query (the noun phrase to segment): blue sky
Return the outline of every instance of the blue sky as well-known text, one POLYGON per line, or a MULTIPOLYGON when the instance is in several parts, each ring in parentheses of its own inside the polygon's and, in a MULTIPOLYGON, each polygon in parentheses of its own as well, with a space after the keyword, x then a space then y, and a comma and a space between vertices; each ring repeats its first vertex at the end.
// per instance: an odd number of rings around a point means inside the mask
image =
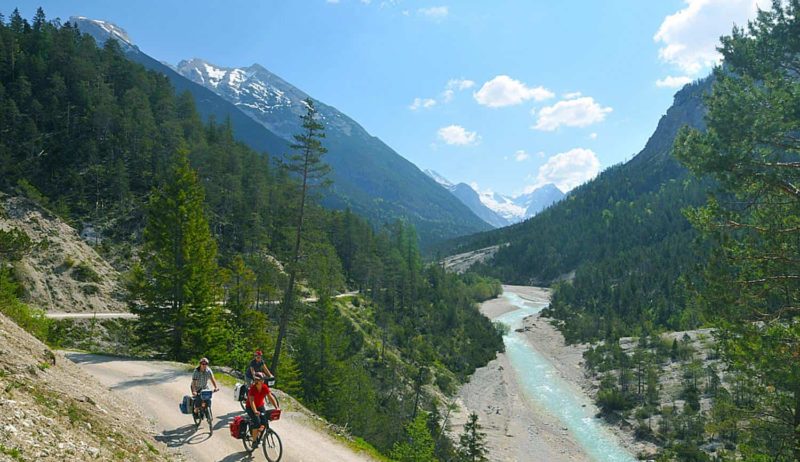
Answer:
POLYGON ((642 148, 682 83, 707 75, 717 58, 714 48, 718 37, 755 15, 756 0, 615 0, 566 2, 531 0, 383 0, 158 1, 114 2, 103 0, 3 2, 2 12, 7 16, 16 5, 25 17, 32 17, 37 6, 42 6, 49 18, 77 15, 107 20, 123 28, 143 51, 157 59, 173 64, 196 56, 221 66, 236 67, 259 63, 321 101, 339 108, 422 169, 431 168, 454 182, 467 182, 479 189, 514 195, 551 181, 567 191, 603 169, 626 160, 642 148))

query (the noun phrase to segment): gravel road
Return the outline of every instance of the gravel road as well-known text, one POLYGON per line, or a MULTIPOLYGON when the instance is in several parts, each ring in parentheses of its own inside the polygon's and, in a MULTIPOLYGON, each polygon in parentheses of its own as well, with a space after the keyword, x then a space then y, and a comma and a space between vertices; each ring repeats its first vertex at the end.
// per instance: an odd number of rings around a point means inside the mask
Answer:
MULTIPOLYGON (((169 447, 178 449, 189 461, 223 461, 266 460, 261 452, 254 453, 252 460, 244 451, 241 441, 230 437, 228 425, 236 415, 245 415, 233 397, 232 388, 223 386, 213 397, 214 433, 210 435, 206 424, 195 430, 191 416, 181 414, 177 406, 183 395, 188 393, 192 374, 181 364, 169 362, 143 361, 80 353, 66 352, 66 356, 115 392, 125 394, 129 401, 137 403, 144 414, 153 420, 157 432, 156 439, 163 442, 169 447)), ((317 422, 300 412, 284 412, 279 420, 272 426, 283 442, 283 461, 292 462, 340 461, 344 462, 367 461, 374 460, 363 454, 356 453, 318 428, 317 422)))

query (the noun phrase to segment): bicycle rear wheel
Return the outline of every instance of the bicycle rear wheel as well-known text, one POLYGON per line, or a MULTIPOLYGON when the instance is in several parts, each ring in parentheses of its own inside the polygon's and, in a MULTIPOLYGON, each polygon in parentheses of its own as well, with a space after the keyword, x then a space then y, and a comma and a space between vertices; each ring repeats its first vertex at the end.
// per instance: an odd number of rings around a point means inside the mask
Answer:
POLYGON ((248 428, 246 433, 242 439, 242 444, 244 445, 244 449, 248 454, 252 454, 256 449, 259 443, 253 444, 253 438, 250 434, 250 429, 248 428))
POLYGON ((273 429, 268 429, 266 434, 262 438, 262 449, 264 454, 268 461, 273 462, 279 462, 282 456, 282 444, 279 436, 273 429))

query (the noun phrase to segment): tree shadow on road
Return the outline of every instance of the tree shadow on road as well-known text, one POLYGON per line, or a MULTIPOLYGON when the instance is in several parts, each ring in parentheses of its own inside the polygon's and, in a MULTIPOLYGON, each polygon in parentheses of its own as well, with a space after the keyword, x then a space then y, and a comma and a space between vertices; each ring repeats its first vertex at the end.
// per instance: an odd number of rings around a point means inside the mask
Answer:
POLYGON ((231 454, 220 460, 219 462, 231 462, 246 461, 250 461, 254 459, 253 455, 244 451, 242 451, 237 453, 231 454))
POLYGON ((79 364, 100 364, 110 362, 144 361, 143 359, 139 359, 121 356, 116 356, 104 354, 105 355, 67 351, 62 351, 65 357, 74 363, 79 364))
POLYGON ((201 443, 211 438, 211 434, 207 432, 197 433, 198 428, 193 424, 189 424, 170 430, 164 430, 161 434, 154 436, 157 441, 165 443, 168 447, 173 448, 188 445, 201 443))
POLYGON ((169 382, 176 378, 188 376, 187 372, 179 370, 166 370, 164 371, 156 372, 147 374, 121 382, 111 387, 114 390, 123 390, 139 386, 142 386, 158 384, 169 382))

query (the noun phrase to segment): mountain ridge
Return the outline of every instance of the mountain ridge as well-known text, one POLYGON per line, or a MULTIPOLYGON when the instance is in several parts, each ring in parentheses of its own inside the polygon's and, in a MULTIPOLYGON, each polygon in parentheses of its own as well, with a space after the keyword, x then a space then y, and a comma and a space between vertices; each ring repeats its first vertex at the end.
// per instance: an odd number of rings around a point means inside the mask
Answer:
MULTIPOLYGON (((381 140, 369 134, 355 121, 334 108, 315 100, 326 130, 325 144, 328 152, 324 159, 332 168, 332 186, 324 195, 321 202, 326 208, 349 209, 378 225, 400 219, 407 220, 415 225, 421 242, 425 247, 445 239, 487 230, 492 228, 467 207, 423 173, 412 163, 398 154, 381 140)), ((196 81, 198 73, 190 79, 146 54, 130 42, 124 50, 127 57, 149 69, 166 75, 178 92, 188 91, 194 96, 198 111, 205 120, 213 116, 219 121, 230 120, 237 138, 261 153, 266 151, 279 160, 289 152, 293 134, 299 133, 302 100, 291 99, 291 104, 270 105, 265 103, 266 96, 303 97, 308 95, 258 64, 250 65, 251 78, 270 78, 269 85, 264 85, 262 80, 253 80, 245 92, 218 79, 216 87, 209 88, 207 77, 202 85, 196 81), (271 86, 279 92, 269 92, 271 86), (241 95, 252 98, 243 101, 241 95)), ((117 38, 94 20, 74 17, 70 20, 101 43, 110 37, 117 38)), ((223 68, 212 66, 217 72, 243 79, 248 76, 239 68, 223 68)), ((191 62, 195 67, 207 62, 195 57, 191 62)), ((183 72, 188 69, 186 60, 183 72)))

